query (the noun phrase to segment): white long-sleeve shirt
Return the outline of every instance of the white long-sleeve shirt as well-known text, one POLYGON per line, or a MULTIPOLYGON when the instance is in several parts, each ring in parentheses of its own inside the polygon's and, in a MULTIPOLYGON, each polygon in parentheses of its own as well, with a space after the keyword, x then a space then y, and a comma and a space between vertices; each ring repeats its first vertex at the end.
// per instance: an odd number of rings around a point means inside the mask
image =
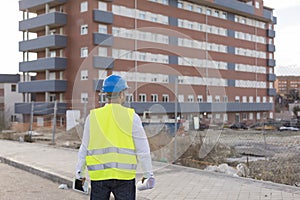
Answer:
MULTIPOLYGON (((140 162, 144 175, 145 178, 149 178, 149 177, 153 176, 151 158, 150 154, 150 150, 146 134, 145 133, 140 117, 135 113, 134 115, 132 133, 133 138, 139 162, 140 162)), ((76 178, 81 178, 85 176, 86 166, 87 146, 88 148, 89 143, 90 133, 90 119, 89 115, 86 119, 84 129, 82 141, 78 154, 78 162, 76 168, 76 178)))

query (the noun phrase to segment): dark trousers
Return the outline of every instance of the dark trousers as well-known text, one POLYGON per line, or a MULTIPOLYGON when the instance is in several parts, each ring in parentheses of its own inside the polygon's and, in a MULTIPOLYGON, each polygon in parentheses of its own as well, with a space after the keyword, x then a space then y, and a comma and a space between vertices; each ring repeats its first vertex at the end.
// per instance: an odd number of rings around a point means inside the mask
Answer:
POLYGON ((135 200, 136 196, 136 192, 135 179, 129 180, 122 180, 110 179, 112 180, 92 181, 91 182, 91 193, 90 200, 109 200, 111 192, 112 192, 115 198, 115 200, 135 200))

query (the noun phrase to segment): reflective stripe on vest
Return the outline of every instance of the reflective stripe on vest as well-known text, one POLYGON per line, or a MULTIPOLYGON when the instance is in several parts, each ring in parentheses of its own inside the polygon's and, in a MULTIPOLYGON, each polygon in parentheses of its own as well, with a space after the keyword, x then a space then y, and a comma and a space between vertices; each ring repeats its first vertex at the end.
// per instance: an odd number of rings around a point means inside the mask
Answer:
POLYGON ((136 155, 135 151, 131 149, 123 148, 109 147, 107 148, 100 149, 88 150, 87 156, 96 155, 103 154, 112 153, 127 154, 136 155))
POLYGON ((127 164, 114 162, 112 163, 107 163, 103 164, 93 165, 87 167, 89 171, 102 170, 104 169, 115 168, 129 170, 135 170, 137 166, 136 164, 127 164))
POLYGON ((135 151, 135 147, 132 135, 132 129, 134 113, 134 110, 129 108, 124 107, 119 104, 108 104, 101 108, 91 110, 90 115, 90 137, 86 159, 87 166, 91 180, 105 180, 112 179, 129 180, 135 178, 137 162, 135 151))

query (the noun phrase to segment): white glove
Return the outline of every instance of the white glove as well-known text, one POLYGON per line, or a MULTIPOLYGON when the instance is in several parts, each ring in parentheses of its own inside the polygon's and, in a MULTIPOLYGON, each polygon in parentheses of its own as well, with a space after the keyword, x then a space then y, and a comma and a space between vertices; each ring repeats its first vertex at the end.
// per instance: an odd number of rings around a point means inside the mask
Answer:
POLYGON ((138 181, 137 184, 137 189, 141 191, 141 190, 145 190, 154 188, 155 184, 155 180, 154 176, 152 176, 148 178, 144 178, 143 176, 142 180, 138 181))

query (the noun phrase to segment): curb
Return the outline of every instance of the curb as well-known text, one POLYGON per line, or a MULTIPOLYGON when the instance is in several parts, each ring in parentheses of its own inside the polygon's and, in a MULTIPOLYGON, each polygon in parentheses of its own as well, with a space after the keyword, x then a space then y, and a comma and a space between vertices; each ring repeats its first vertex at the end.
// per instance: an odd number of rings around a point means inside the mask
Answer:
POLYGON ((4 163, 22 170, 26 171, 30 173, 41 177, 49 180, 55 183, 62 184, 62 183, 67 185, 70 188, 72 188, 72 180, 68 179, 53 173, 40 169, 30 166, 24 164, 10 159, 5 158, 1 156, 0 157, 0 162, 4 163))

